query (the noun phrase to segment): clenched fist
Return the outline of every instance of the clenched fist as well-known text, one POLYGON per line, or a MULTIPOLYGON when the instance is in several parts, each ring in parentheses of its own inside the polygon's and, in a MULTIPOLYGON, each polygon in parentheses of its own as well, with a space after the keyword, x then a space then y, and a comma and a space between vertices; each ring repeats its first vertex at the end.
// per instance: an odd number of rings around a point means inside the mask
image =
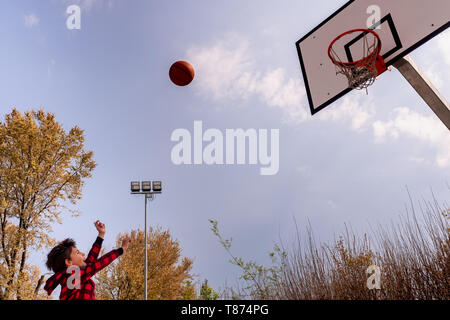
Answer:
POLYGON ((127 237, 123 239, 122 242, 122 246, 120 247, 122 247, 124 252, 126 252, 126 251, 128 248, 129 243, 131 242, 131 238, 127 237))
POLYGON ((97 220, 94 224, 98 232, 98 236, 102 238, 104 238, 104 237, 106 230, 105 225, 98 220, 97 220))

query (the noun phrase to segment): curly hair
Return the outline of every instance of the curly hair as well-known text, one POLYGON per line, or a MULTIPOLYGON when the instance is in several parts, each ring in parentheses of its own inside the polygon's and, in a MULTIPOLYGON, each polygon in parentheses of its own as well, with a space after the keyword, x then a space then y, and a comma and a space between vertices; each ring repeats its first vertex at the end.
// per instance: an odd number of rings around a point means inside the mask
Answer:
POLYGON ((61 271, 66 267, 65 260, 70 259, 70 255, 72 251, 72 247, 76 246, 75 240, 68 238, 61 242, 50 251, 47 256, 47 260, 46 265, 49 270, 53 270, 55 273, 61 271))

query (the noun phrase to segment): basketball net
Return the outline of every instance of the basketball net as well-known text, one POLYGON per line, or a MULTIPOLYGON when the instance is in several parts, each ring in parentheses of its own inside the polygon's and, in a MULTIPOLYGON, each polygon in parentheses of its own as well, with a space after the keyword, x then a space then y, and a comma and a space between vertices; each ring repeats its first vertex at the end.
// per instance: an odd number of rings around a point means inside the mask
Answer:
POLYGON ((345 75, 348 80, 348 84, 349 88, 360 90, 365 89, 367 94, 368 92, 367 88, 374 83, 378 75, 386 70, 383 58, 379 55, 381 50, 381 42, 379 37, 373 30, 365 29, 355 29, 346 32, 340 35, 332 41, 329 47, 328 54, 331 60, 336 67, 336 75, 341 74, 345 75), (357 61, 343 61, 335 51, 334 47, 338 40, 345 36, 359 31, 362 35, 362 56, 363 58, 357 61))

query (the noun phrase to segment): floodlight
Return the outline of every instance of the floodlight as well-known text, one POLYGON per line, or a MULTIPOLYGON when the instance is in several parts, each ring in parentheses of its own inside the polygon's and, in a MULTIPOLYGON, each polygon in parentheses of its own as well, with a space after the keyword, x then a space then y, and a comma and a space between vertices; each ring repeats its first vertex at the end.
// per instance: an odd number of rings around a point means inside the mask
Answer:
POLYGON ((151 190, 151 181, 142 181, 142 192, 150 192, 151 190))
POLYGON ((138 181, 135 181, 131 182, 131 192, 140 192, 140 182, 138 181))
POLYGON ((162 190, 161 181, 153 181, 153 191, 157 192, 161 192, 162 190))

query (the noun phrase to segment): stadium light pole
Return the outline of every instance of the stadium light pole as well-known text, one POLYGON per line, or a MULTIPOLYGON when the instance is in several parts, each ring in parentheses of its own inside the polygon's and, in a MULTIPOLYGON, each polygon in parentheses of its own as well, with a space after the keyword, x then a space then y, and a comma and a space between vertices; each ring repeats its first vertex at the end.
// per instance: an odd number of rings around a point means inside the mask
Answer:
POLYGON ((144 252, 145 250, 144 273, 145 277, 144 290, 144 300, 147 300, 147 267, 148 263, 147 252, 147 200, 154 201, 154 195, 162 193, 162 185, 161 181, 146 181, 138 182, 140 181, 131 181, 131 194, 143 194, 145 203, 145 229, 144 233, 145 237, 145 247, 144 252))

